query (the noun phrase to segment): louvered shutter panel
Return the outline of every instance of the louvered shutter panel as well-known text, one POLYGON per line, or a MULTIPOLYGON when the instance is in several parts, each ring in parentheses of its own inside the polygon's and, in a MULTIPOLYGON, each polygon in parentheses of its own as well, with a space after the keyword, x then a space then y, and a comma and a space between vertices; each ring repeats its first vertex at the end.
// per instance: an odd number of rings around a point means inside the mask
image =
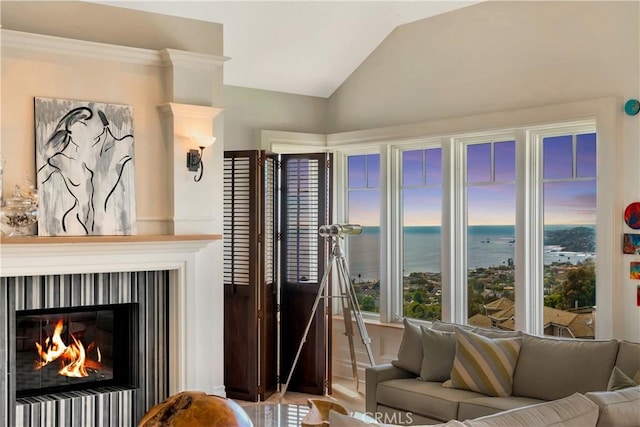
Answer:
MULTIPOLYGON (((327 243, 318 234, 318 227, 327 223, 331 217, 329 203, 331 199, 329 180, 330 154, 294 154, 281 156, 281 247, 281 336, 281 344, 282 350, 280 379, 286 379, 311 314, 312 307, 317 295, 327 259, 327 243)), ((325 307, 322 303, 318 308, 289 386, 289 390, 318 394, 323 394, 328 383, 327 373, 329 364, 330 330, 325 323, 325 307)))
POLYGON ((275 160, 259 151, 226 151, 224 162, 224 242, 225 334, 225 388, 228 397, 251 401, 264 400, 277 387, 277 345, 276 289, 274 268, 276 196, 275 160))

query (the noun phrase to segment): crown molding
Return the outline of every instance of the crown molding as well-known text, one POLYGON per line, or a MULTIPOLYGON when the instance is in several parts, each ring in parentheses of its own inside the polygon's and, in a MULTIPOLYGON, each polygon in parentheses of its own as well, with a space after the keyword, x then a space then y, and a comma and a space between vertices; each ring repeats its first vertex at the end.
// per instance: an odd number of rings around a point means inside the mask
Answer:
POLYGON ((55 54, 68 55, 90 59, 111 60, 119 62, 161 67, 182 66, 190 68, 211 70, 221 66, 229 58, 218 56, 184 51, 173 49, 163 49, 159 51, 148 49, 109 44, 40 34, 0 29, 0 43, 4 56, 8 49, 13 49, 22 51, 27 50, 55 54))
POLYGON ((215 69, 223 65, 225 61, 231 59, 227 57, 198 53, 166 48, 160 51, 161 58, 164 66, 186 66, 187 68, 211 70, 215 69))

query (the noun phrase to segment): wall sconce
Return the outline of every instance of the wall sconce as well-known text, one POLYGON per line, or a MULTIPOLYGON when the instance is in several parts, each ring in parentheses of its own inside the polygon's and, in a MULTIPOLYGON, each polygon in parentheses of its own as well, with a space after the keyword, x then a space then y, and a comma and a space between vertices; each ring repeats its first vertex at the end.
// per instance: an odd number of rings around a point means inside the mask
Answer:
POLYGON ((192 149, 187 152, 187 167, 190 172, 200 172, 194 178, 194 182, 199 182, 202 178, 204 166, 202 160, 203 152, 205 148, 211 146, 216 140, 216 138, 212 136, 207 136, 201 133, 195 133, 190 136, 192 141, 199 146, 199 151, 195 149, 192 149))

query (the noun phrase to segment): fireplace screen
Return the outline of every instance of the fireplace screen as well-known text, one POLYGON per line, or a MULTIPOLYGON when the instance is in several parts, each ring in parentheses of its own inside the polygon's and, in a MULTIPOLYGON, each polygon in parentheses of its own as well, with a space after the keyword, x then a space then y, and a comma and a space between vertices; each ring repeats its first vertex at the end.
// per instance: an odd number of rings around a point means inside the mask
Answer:
POLYGON ((133 366, 132 355, 136 353, 133 345, 136 334, 135 328, 136 304, 121 304, 117 305, 38 310, 18 311, 16 319, 16 388, 17 398, 50 393, 117 385, 133 385, 133 366))

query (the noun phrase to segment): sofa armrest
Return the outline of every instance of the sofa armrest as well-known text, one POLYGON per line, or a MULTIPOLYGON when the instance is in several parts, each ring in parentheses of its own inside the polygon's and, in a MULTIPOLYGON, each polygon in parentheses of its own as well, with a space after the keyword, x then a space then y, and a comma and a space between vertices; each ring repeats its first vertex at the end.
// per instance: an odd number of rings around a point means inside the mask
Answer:
POLYGON ((394 379, 411 378, 415 378, 415 375, 410 372, 404 370, 396 367, 391 364, 385 364, 365 368, 365 384, 366 412, 371 413, 375 413, 377 409, 377 399, 376 392, 378 383, 394 379))

